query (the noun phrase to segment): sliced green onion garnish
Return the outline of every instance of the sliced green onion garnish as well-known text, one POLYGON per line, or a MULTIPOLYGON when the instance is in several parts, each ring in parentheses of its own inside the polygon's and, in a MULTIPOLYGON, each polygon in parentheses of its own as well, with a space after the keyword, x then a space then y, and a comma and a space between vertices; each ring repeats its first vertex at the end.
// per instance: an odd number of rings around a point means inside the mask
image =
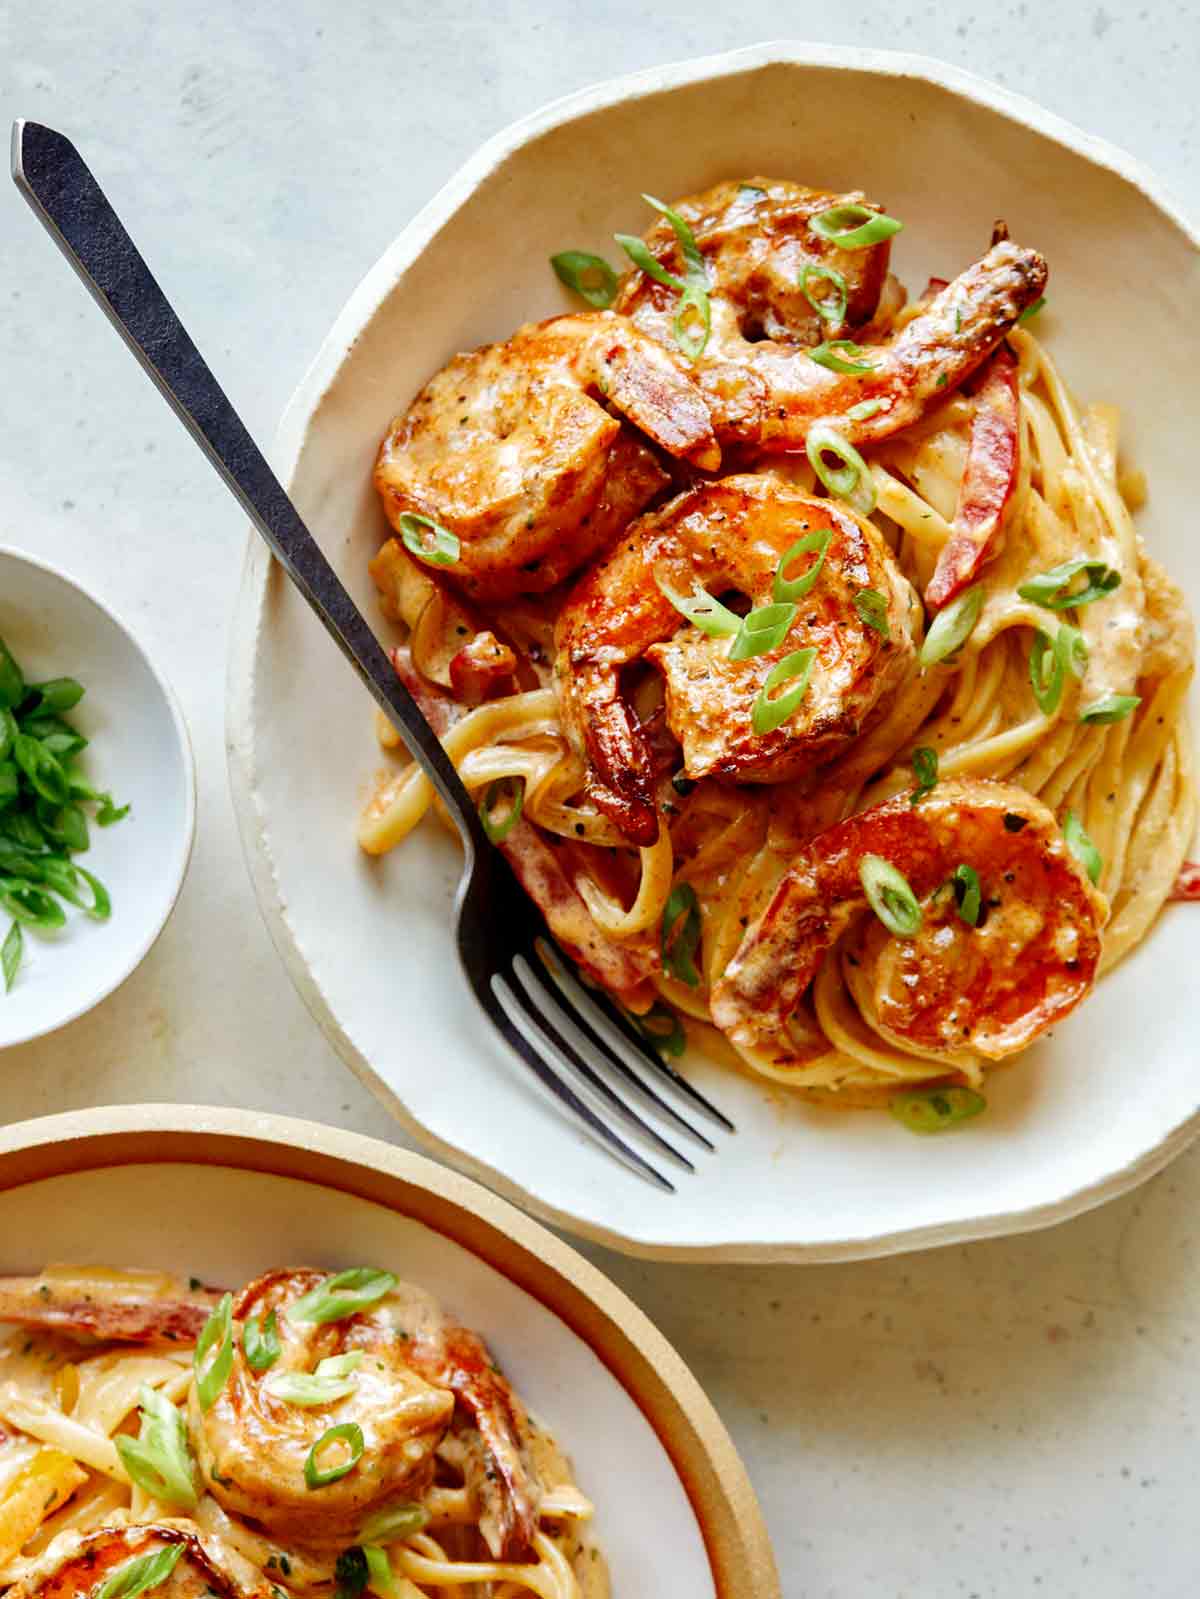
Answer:
POLYGON ((20 729, 13 713, 9 709, 0 708, 0 760, 7 761, 11 758, 16 738, 20 729))
POLYGON ((116 1568, 95 1590, 92 1599, 135 1599, 141 1594, 162 1584, 171 1574, 183 1555, 185 1546, 181 1541, 127 1562, 116 1568))
POLYGON ((703 285, 708 281, 704 259, 689 225, 679 213, 651 195, 643 193, 642 199, 666 218, 675 233, 686 265, 688 282, 703 285))
POLYGON ((982 907, 982 896, 980 880, 976 871, 969 865, 961 864, 956 867, 952 877, 953 888, 958 914, 961 919, 973 927, 977 925, 982 907))
POLYGON ((674 885, 668 897, 661 921, 661 952, 663 969, 669 975, 691 987, 700 987, 701 977, 694 960, 701 940, 702 925, 697 896, 691 884, 685 882, 674 885))
POLYGON ((20 785, 19 774, 15 762, 9 761, 0 761, 0 808, 18 796, 20 785))
POLYGON ((222 1392, 231 1372, 233 1360, 232 1295, 226 1292, 208 1319, 196 1345, 193 1360, 197 1395, 202 1411, 207 1412, 222 1392), (215 1349, 211 1362, 207 1357, 215 1349))
POLYGON ((360 1534, 364 1544, 385 1545, 410 1538, 428 1524, 429 1514, 422 1505, 412 1502, 401 1502, 376 1511, 364 1521, 360 1534))
POLYGON ((278 1333, 276 1309, 271 1309, 265 1317, 251 1317, 245 1324, 242 1331, 243 1350, 248 1365, 256 1372, 262 1372, 270 1369, 280 1357, 282 1351, 278 1333))
POLYGON ((643 239, 638 236, 616 233, 613 237, 637 268, 656 281, 667 287, 683 292, 687 286, 684 281, 661 265, 654 256, 643 239))
POLYGON ((618 291, 618 278, 608 261, 598 255, 575 250, 568 250, 550 257, 551 266, 561 282, 579 295, 589 304, 598 309, 604 309, 612 305, 618 291))
POLYGON ((848 420, 856 422, 867 420, 884 408, 886 402, 882 397, 862 401, 848 408, 845 415, 848 420))
POLYGON ((806 534, 794 543, 781 558, 775 574, 773 590, 774 598, 778 602, 797 601, 807 594, 815 585, 821 572, 832 536, 832 529, 806 534), (785 576, 788 567, 804 554, 813 554, 817 558, 798 578, 790 579, 785 576))
POLYGON ((2 639, 0 637, 0 709, 14 709, 24 700, 26 693, 25 681, 21 670, 2 639))
POLYGON ((1111 595, 1121 584, 1121 574, 1103 561, 1084 556, 1061 563, 1018 586, 1017 593, 1022 598, 1052 610, 1065 610, 1088 604, 1111 595), (1082 571, 1088 580, 1081 589, 1070 593, 1070 583, 1082 571))
POLYGON ((843 275, 831 267, 814 264, 806 266, 800 274, 799 286, 807 301, 822 319, 832 325, 840 324, 844 320, 848 301, 848 291, 846 281, 843 275), (818 296, 813 292, 812 283, 823 280, 833 285, 834 293, 832 297, 818 296))
POLYGON ((659 1052, 675 1057, 682 1055, 686 1046, 686 1037, 678 1015, 668 1006, 659 1002, 643 1015, 627 1013, 632 1023, 659 1052))
POLYGON ((73 802, 58 807, 40 800, 36 807, 38 820, 46 836, 51 842, 76 853, 87 850, 90 842, 86 816, 80 807, 73 802))
POLYGON ((1112 694, 1094 703, 1082 711, 1079 718, 1080 722, 1092 724, 1109 724, 1118 722, 1129 716, 1142 701, 1139 695, 1112 694))
POLYGON ((23 934, 20 922, 14 919, 0 949, 0 964, 6 993, 11 990, 23 955, 23 934))
POLYGON ((49 931, 65 926, 65 914, 55 899, 26 879, 9 876, 0 876, 0 905, 19 923, 49 931))
POLYGON ((397 1279, 390 1271, 359 1266, 329 1277, 308 1294, 303 1296, 286 1309, 287 1319, 298 1324, 322 1324, 345 1319, 373 1306, 396 1287, 397 1279))
POLYGON ((1089 652, 1080 630, 1063 622, 1053 640, 1041 630, 1036 630, 1029 660, 1029 676, 1034 697, 1044 714, 1051 715, 1058 709, 1068 673, 1081 678, 1086 670, 1089 652))
POLYGON ((708 292, 708 277, 703 257, 690 227, 681 215, 654 197, 647 194, 641 197, 665 217, 675 233, 686 266, 686 276, 682 279, 661 266, 642 239, 632 235, 615 234, 616 241, 638 268, 663 285, 678 290, 682 297, 673 325, 676 341, 689 359, 697 360, 707 345, 711 327, 711 308, 708 292))
POLYGON ((26 812, 18 811, 11 815, 0 817, 0 831, 29 850, 41 850, 47 847, 47 839, 42 829, 33 816, 26 812))
POLYGON ((1035 317, 1046 304, 1046 297, 1042 296, 1035 301, 1022 312, 1017 319, 1020 324, 1028 321, 1035 317))
POLYGON ((461 544, 457 536, 430 517, 418 513, 406 512, 399 518, 399 529, 404 545, 414 557, 429 565, 446 566, 456 563, 461 557, 461 544))
POLYGON ((980 1114, 986 1107, 986 1100, 974 1090, 959 1086, 951 1086, 946 1088, 893 1094, 889 1102, 889 1109, 892 1115, 910 1131, 922 1135, 937 1133, 980 1114))
POLYGON ((27 695, 37 695, 38 699, 32 707, 24 711, 24 715, 59 715, 72 709, 84 697, 85 689, 76 679, 64 677, 37 684, 28 685, 27 695))
POLYGON ((91 873, 69 861, 50 856, 41 863, 42 881, 57 894, 85 912, 92 920, 105 921, 111 916, 111 900, 105 886, 91 873), (86 884, 89 893, 84 893, 80 884, 86 884))
POLYGON ((911 761, 918 782, 910 796, 910 805, 914 806, 937 785, 938 777, 938 756, 936 750, 926 745, 913 750, 911 761))
POLYGON ((901 872, 889 862, 877 854, 866 854, 860 863, 859 875, 862 886, 872 910, 889 931, 898 937, 914 937, 924 924, 921 908, 909 884, 901 872))
POLYGON ((743 619, 700 588, 689 595, 682 595, 655 572, 655 581, 660 591, 678 612, 703 631, 713 637, 734 636, 740 631, 743 619))
POLYGON ((137 1439, 120 1433, 114 1437, 114 1444, 130 1478, 154 1498, 184 1508, 193 1508, 199 1501, 185 1422, 177 1407, 149 1385, 143 1384, 139 1390, 140 1430, 137 1439))
POLYGON ((363 1546, 368 1572, 368 1588, 385 1599, 393 1599, 398 1591, 391 1565, 385 1550, 377 1545, 368 1544, 363 1546))
MULTIPOLYGON (((314 1372, 284 1371, 271 1373, 263 1380, 263 1390, 279 1401, 301 1407, 318 1407, 334 1402, 355 1392, 357 1385, 353 1367, 343 1366, 350 1356, 343 1356, 320 1362, 314 1372)), ((358 1359, 356 1366, 362 1358, 362 1351, 357 1351, 358 1359)))
POLYGON ((829 424, 819 423, 809 431, 806 446, 808 458, 817 476, 829 492, 847 503, 861 515, 868 516, 874 510, 877 500, 877 492, 873 476, 857 449, 829 424), (838 468, 830 468, 823 459, 826 453, 834 456, 842 463, 838 468))
POLYGON ((129 815, 132 806, 128 803, 121 806, 116 806, 110 794, 102 794, 100 801, 99 808, 96 815, 96 822, 102 827, 107 827, 119 822, 129 815))
POLYGON ((752 710, 751 719, 752 730, 759 737, 777 729, 793 715, 806 695, 816 654, 815 648, 809 647, 790 653, 778 662, 767 675, 752 710), (783 693, 772 699, 771 691, 789 682, 793 685, 783 693))
POLYGON ((1100 852, 1085 830, 1080 819, 1073 810, 1068 810, 1063 825, 1064 840, 1070 852, 1084 869, 1092 884, 1098 884, 1103 870, 1103 862, 1100 852))
POLYGON ((853 375, 865 375, 875 370, 873 364, 854 361, 835 352, 844 351, 849 356, 856 356, 864 353, 861 346, 848 338, 824 342, 807 350, 807 354, 812 360, 826 368, 840 374, 853 375))
POLYGON ((975 627, 981 613, 984 597, 982 585, 972 585, 937 614, 925 638, 918 656, 919 665, 926 668, 954 654, 963 644, 975 627))
POLYGON ((783 641, 796 618, 797 608, 795 602, 783 601, 756 608, 748 613, 733 641, 728 658, 732 660, 747 659, 776 649, 783 641))
POLYGON ((864 589, 857 592, 852 599, 858 615, 865 625, 876 631, 886 640, 890 639, 890 631, 887 601, 884 595, 872 589, 864 589))
POLYGON ((327 1429, 313 1445, 305 1462, 304 1473, 306 1484, 312 1490, 343 1479, 355 1467, 364 1453, 365 1443, 361 1428, 355 1423, 344 1423, 327 1429), (322 1453, 338 1443, 344 1444, 348 1453, 346 1459, 339 1464, 322 1469, 318 1460, 322 1453))
POLYGON ((852 202, 832 207, 812 217, 809 225, 813 231, 840 249, 850 251, 862 249, 882 242, 900 231, 903 225, 900 221, 885 214, 876 212, 862 204, 852 202))
POLYGON ((13 753, 17 764, 25 774, 36 793, 54 805, 63 805, 69 797, 69 783, 62 765, 41 742, 19 732, 13 743, 13 753))
POLYGON ((711 305, 706 287, 689 284, 684 290, 673 324, 673 333, 677 343, 689 360, 696 361, 706 348, 711 331, 711 305))
POLYGON ((525 779, 519 775, 498 780, 489 785, 479 804, 479 814, 486 835, 493 844, 500 844, 505 840, 522 814, 525 790, 525 779), (499 803, 503 807, 501 814, 496 817, 496 807, 499 803))

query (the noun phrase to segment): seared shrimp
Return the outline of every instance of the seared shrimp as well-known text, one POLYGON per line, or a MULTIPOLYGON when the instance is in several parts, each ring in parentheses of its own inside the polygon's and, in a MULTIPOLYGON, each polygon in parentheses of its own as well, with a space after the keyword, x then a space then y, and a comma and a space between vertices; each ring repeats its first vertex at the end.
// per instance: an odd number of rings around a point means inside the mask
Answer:
POLYGON ((915 806, 907 793, 849 818, 816 836, 790 866, 761 915, 751 926, 712 995, 712 1017, 731 1039, 750 1048, 780 1035, 819 967, 840 936, 843 976, 867 1022, 902 1050, 952 1060, 968 1052, 996 1060, 1022 1049, 1076 1006, 1094 983, 1108 905, 1069 850, 1052 813, 1022 788, 998 782, 966 779, 942 782, 915 806), (913 937, 895 936, 867 907, 859 870, 866 855, 879 856, 902 873, 921 907, 921 925, 913 937), (952 878, 961 865, 978 874, 980 902, 975 924, 964 918, 952 878))
POLYGON ((459 1328, 445 1327, 436 1301, 417 1288, 399 1283, 367 1309, 327 1322, 292 1321, 288 1310, 327 1281, 318 1271, 301 1269, 268 1273, 243 1289, 233 1305, 237 1323, 275 1314, 281 1353, 265 1373, 250 1367, 241 1336, 235 1339, 230 1377, 206 1412, 194 1383, 188 1404, 193 1448, 207 1489, 226 1511, 255 1520, 273 1534, 318 1548, 355 1542, 365 1516, 393 1501, 419 1498, 432 1482, 435 1452, 456 1423, 456 1400, 480 1439, 484 1466, 475 1491, 491 1495, 489 1524, 499 1557, 526 1550, 532 1535, 537 1496, 517 1435, 519 1406, 478 1340, 459 1328), (289 1394, 289 1380, 313 1374, 321 1361, 343 1357, 346 1393, 321 1403, 297 1403, 289 1394), (340 1478, 311 1486, 313 1460, 322 1473, 346 1465, 347 1445, 329 1443, 330 1458, 312 1454, 330 1428, 355 1427, 361 1431, 362 1451, 340 1478))
MULTIPOLYGON (((878 441, 909 425, 975 371, 1044 290, 1048 271, 1043 256, 1001 237, 981 259, 929 298, 902 330, 850 357, 851 365, 871 367, 867 372, 837 372, 812 360, 807 347, 844 334, 871 317, 886 277, 887 243, 856 252, 841 252, 807 227, 813 212, 854 198, 820 195, 766 179, 740 186, 727 185, 678 203, 682 216, 693 226, 709 279, 712 333, 695 367, 720 443, 781 452, 801 450, 816 423, 830 424, 851 444, 878 441), (847 286, 846 309, 838 325, 823 322, 798 286, 803 269, 822 266, 839 271, 847 286)), ((671 344, 680 294, 636 269, 625 277, 616 307, 664 343, 671 344)), ((662 219, 644 236, 653 256, 678 279, 686 272, 677 238, 662 219)), ((811 275, 807 282, 818 299, 828 301, 827 286, 811 275)))
POLYGON ((669 481, 654 455, 614 411, 669 454, 709 471, 721 462, 706 403, 677 355, 612 311, 564 316, 522 327, 507 341, 457 356, 425 386, 405 414, 395 419, 379 453, 374 479, 388 517, 398 529, 406 512, 431 518, 457 536, 459 557, 439 570, 471 597, 493 601, 552 588, 607 545, 669 481))
MULTIPOLYGON (((617 549, 582 578, 561 611, 557 627, 558 686, 565 731, 590 764, 590 795, 630 840, 645 846, 658 837, 654 770, 646 734, 622 691, 621 670, 645 659, 660 671, 665 685, 667 726, 682 747, 685 775, 769 784, 793 779, 833 758, 880 714, 912 664, 919 605, 876 530, 847 508, 759 476, 738 476, 693 489, 640 520, 617 549), (815 584, 797 603, 792 621, 771 649, 744 659, 731 659, 730 638, 715 638, 688 624, 664 591, 744 595, 754 607, 771 603, 782 559, 800 539, 829 536, 815 584), (806 694, 792 714, 771 731, 755 732, 752 717, 768 675, 786 657, 809 646, 816 651, 806 694)), ((798 554, 783 576, 794 581, 817 561, 818 551, 798 554)))
POLYGON ((104 1582, 132 1562, 179 1550, 169 1574, 152 1588, 157 1599, 272 1599, 272 1589, 265 1579, 248 1585, 234 1571, 246 1563, 235 1559, 214 1537, 201 1537, 191 1521, 164 1519, 157 1522, 106 1527, 87 1533, 69 1530, 56 1537, 18 1583, 8 1589, 8 1599, 90 1599, 104 1582))
MULTIPOLYGON (((711 326, 705 359, 745 360, 747 349, 762 340, 812 346, 826 339, 847 337, 874 317, 886 283, 891 242, 887 240, 857 251, 845 251, 811 229, 812 218, 833 207, 864 204, 862 193, 837 195, 784 180, 757 177, 723 182, 703 192, 672 202, 672 208, 688 223, 705 262, 709 279, 711 326), (844 298, 835 286, 839 277, 845 288, 844 298)), ((673 345, 679 292, 636 270, 623 281, 616 308, 665 345, 673 345)), ((661 217, 643 237, 656 260, 679 278, 687 273, 671 223, 661 217)))
POLYGON ((197 1339, 220 1295, 193 1281, 190 1286, 165 1273, 75 1266, 49 1266, 36 1277, 0 1277, 0 1323, 13 1323, 119 1342, 185 1342, 197 1339))

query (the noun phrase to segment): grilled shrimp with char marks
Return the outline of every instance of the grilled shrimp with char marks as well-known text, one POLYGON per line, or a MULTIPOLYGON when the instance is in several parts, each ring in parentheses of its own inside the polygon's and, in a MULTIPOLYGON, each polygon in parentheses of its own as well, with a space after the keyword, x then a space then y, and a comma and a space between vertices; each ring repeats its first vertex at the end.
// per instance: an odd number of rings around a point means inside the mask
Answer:
MULTIPOLYGON (((665 684, 667 726, 682 747, 686 776, 771 784, 791 780, 829 761, 881 713, 911 667, 920 606, 877 531, 847 508, 759 476, 736 476, 689 491, 635 524, 622 544, 580 580, 559 615, 556 633, 558 689, 566 733, 590 763, 590 795, 631 841, 648 845, 658 836, 654 769, 646 735, 623 690, 621 672, 644 659, 658 669, 665 684), (772 603, 781 560, 799 539, 824 534, 829 538, 815 583, 796 603, 795 616, 775 647, 745 659, 731 659, 729 638, 714 638, 687 623, 659 584, 687 596, 699 588, 716 598, 736 591, 755 607, 772 603), (788 655, 810 647, 816 650, 807 692, 794 713, 773 730, 755 733, 751 717, 769 672, 788 655), (867 592, 882 612, 873 625, 865 619, 855 600, 867 592)), ((817 560, 817 551, 799 555, 784 575, 794 580, 817 560)))
POLYGON ((1068 849, 1052 812, 1020 787, 979 778, 944 781, 914 806, 906 794, 859 813, 815 836, 792 864, 743 940, 711 997, 713 1020, 734 1041, 754 1048, 779 1038, 817 971, 840 937, 843 976, 864 1018, 901 1050, 951 1060, 969 1053, 996 1060, 1022 1049, 1076 1006, 1094 984, 1108 904, 1068 849), (921 907, 921 926, 913 937, 895 936, 867 907, 859 870, 866 855, 878 856, 902 872, 921 907), (962 918, 951 880, 960 865, 978 874, 982 904, 975 926, 962 918))
POLYGON ((104 1527, 85 1533, 67 1529, 52 1541, 20 1580, 7 1590, 7 1599, 91 1599, 102 1584, 131 1562, 178 1549, 179 1554, 168 1575, 152 1589, 155 1599, 273 1599, 272 1588, 265 1579, 247 1584, 238 1574, 246 1565, 212 1536, 202 1537, 192 1522, 167 1518, 154 1522, 104 1527))
POLYGON ((13 1323, 95 1339, 137 1343, 194 1341, 198 1337, 220 1296, 193 1279, 189 1286, 167 1273, 70 1265, 50 1265, 35 1277, 0 1277, 0 1323, 13 1323))
POLYGON ((389 519, 398 529, 405 512, 430 517, 458 536, 459 560, 439 570, 475 599, 495 601, 551 589, 609 543, 670 480, 635 428, 669 454, 707 471, 721 463, 707 406, 681 358, 615 312, 567 315, 522 327, 506 341, 457 356, 427 384, 406 412, 395 420, 379 451, 374 479, 389 519))

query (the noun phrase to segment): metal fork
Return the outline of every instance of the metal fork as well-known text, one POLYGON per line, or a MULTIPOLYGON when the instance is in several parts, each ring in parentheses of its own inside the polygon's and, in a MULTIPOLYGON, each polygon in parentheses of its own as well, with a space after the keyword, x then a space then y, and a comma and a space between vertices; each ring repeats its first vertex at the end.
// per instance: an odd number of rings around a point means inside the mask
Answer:
POLYGON ((692 1163, 613 1088, 611 1074, 637 1099, 712 1151, 713 1145, 630 1064, 635 1060, 730 1132, 733 1124, 663 1059, 618 1007, 599 991, 585 992, 550 944, 546 924, 485 832, 474 804, 428 721, 394 670, 382 646, 334 572, 198 351, 82 158, 62 133, 19 119, 13 126, 12 173, 15 182, 93 296, 240 503, 299 591, 341 648, 432 783, 461 834, 466 860, 456 899, 456 948, 471 991, 498 1032, 548 1091, 613 1155, 669 1192, 674 1186, 598 1112, 609 1111, 658 1150, 693 1171, 692 1163))

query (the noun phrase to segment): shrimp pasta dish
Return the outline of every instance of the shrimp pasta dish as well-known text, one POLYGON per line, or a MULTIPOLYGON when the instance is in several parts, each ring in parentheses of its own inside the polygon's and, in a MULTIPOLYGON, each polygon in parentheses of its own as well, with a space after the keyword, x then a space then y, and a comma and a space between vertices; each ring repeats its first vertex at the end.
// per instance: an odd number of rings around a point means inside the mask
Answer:
POLYGON ((354 1268, 330 1276, 306 1267, 269 1271, 233 1293, 153 1272, 59 1266, 30 1278, 0 1278, 0 1592, 13 1599, 170 1599, 397 1599, 608 1599, 605 1560, 587 1534, 592 1510, 553 1437, 531 1418, 478 1335, 453 1321, 428 1293, 379 1268, 354 1268))
MULTIPOLYGON (((825 1105, 890 1107, 919 1132, 982 1110, 983 1076, 1061 1022, 1147 933, 1169 897, 1197 897, 1185 859, 1197 815, 1186 701, 1195 634, 1183 595, 1135 530, 1145 482, 1121 456, 1117 408, 1074 396, 1041 341, 1048 262, 998 221, 980 258, 910 295, 891 271, 890 247, 903 224, 861 193, 837 194, 753 176, 663 203, 644 235, 616 234, 626 267, 575 249, 552 258, 553 271, 588 305, 452 359, 386 428, 373 476, 392 533, 370 564, 384 614, 402 630, 392 658, 477 800, 484 827, 587 980, 615 998, 656 1048, 679 1054, 687 1040, 825 1105)), ((424 773, 399 761, 381 776, 359 824, 359 844, 372 855, 395 848, 434 803, 424 773)), ((398 737, 381 719, 380 742, 397 752, 398 737)))

